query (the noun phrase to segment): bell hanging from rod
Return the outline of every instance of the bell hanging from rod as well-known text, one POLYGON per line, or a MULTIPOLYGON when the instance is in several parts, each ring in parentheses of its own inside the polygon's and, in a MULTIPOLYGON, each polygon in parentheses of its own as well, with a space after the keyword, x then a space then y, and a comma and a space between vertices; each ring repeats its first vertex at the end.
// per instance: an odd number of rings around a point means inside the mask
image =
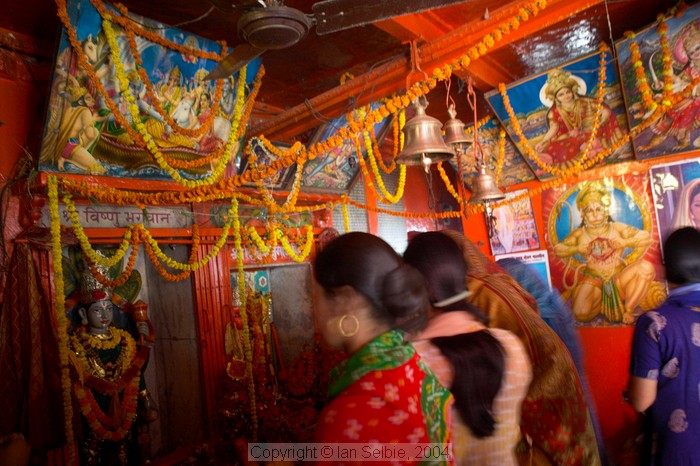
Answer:
POLYGON ((473 189, 472 194, 468 201, 468 204, 475 204, 493 202, 505 199, 504 193, 498 188, 494 175, 488 172, 484 163, 480 160, 477 167, 478 171, 477 175, 472 180, 471 185, 473 189))
POLYGON ((450 119, 444 124, 445 131, 444 132, 444 142, 457 150, 457 149, 461 149, 465 151, 472 141, 466 134, 465 129, 465 124, 460 119, 456 118, 456 110, 454 104, 450 104, 448 108, 448 114, 450 115, 450 119))
POLYGON ((421 165, 427 173, 431 164, 451 159, 456 155, 454 150, 446 144, 441 135, 442 123, 435 118, 429 116, 424 112, 428 104, 426 97, 422 96, 412 101, 417 114, 407 122, 403 129, 405 141, 404 147, 397 158, 397 163, 407 165, 421 165))

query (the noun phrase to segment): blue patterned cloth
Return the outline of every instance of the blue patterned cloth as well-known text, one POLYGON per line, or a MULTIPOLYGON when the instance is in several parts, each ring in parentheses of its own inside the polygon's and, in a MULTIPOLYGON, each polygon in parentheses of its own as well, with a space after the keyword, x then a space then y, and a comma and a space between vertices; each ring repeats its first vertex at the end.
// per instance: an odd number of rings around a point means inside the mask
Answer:
POLYGON ((642 378, 658 381, 656 400, 647 412, 656 438, 655 454, 653 460, 653 466, 700 466, 700 456, 697 445, 700 438, 700 292, 698 283, 675 289, 658 309, 642 314, 637 322, 633 339, 630 374, 642 378))

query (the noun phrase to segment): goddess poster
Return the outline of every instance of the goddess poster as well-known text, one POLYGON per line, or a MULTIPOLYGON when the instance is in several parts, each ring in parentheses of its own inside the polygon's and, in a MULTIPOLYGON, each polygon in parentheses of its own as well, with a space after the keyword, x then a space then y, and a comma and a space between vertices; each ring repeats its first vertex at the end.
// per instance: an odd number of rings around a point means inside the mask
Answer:
POLYGON ((601 164, 615 163, 633 158, 632 146, 627 142, 628 126, 617 69, 608 51, 583 57, 564 66, 505 86, 506 100, 497 89, 484 95, 519 150, 540 180, 550 178, 556 174, 552 169, 562 170, 585 163, 602 153, 606 154, 601 164), (602 104, 598 110, 598 104, 602 98, 602 104), (511 109, 513 117, 508 113, 511 109))
MULTIPOLYGON (((238 77, 209 82, 205 77, 214 68, 224 52, 220 44, 150 20, 125 13, 105 4, 99 12, 89 0, 69 0, 65 10, 59 9, 64 25, 57 55, 39 164, 39 170, 84 174, 171 180, 174 169, 185 179, 198 179, 211 174, 219 163, 230 160, 229 175, 236 172, 238 145, 236 141, 244 132, 235 122, 239 118, 246 91, 245 86, 238 87, 238 77)), ((246 83, 254 80, 259 64, 258 60, 246 68, 246 83)))
POLYGON ((639 314, 657 306, 665 296, 656 228, 653 219, 651 195, 647 175, 628 175, 621 178, 607 178, 554 188, 542 193, 543 213, 548 234, 547 242, 553 286, 559 290, 572 309, 575 317, 581 325, 600 326, 631 325, 639 314))
POLYGON ((693 151, 700 147, 700 130, 696 122, 700 113, 700 95, 697 91, 698 78, 700 74, 700 4, 696 4, 679 16, 674 15, 637 33, 632 37, 617 42, 616 46, 622 79, 622 87, 629 117, 630 126, 635 132, 632 142, 638 159, 644 159, 693 151), (660 108, 664 101, 674 102, 671 108, 664 111, 660 108))

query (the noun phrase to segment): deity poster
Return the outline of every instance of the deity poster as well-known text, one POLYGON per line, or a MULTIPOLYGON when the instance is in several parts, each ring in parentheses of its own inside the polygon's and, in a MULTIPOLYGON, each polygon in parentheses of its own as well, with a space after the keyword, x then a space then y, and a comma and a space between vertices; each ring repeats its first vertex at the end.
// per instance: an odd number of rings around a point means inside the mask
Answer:
POLYGON ((553 286, 560 291, 580 325, 605 327, 609 326, 632 325, 638 315, 655 307, 665 298, 665 287, 647 175, 628 175, 623 177, 583 181, 573 185, 557 187, 544 192, 542 198, 544 218, 547 230, 547 242, 553 286))
POLYGON ((697 86, 700 75, 700 4, 696 4, 681 15, 669 14, 665 20, 650 26, 631 37, 617 42, 616 47, 630 126, 636 132, 632 141, 638 159, 645 159, 694 151, 700 148, 700 130, 696 122, 700 113, 700 97, 697 86), (663 102, 672 102, 672 106, 664 111, 663 102))
POLYGON ((498 89, 485 94, 486 99, 504 126, 520 152, 540 180, 559 176, 561 171, 586 164, 597 157, 602 157, 602 161, 596 164, 609 164, 632 159, 633 153, 629 138, 629 129, 616 66, 608 51, 580 58, 562 67, 505 86, 505 100, 498 89))
POLYGON ((245 70, 246 82, 239 84, 239 76, 213 81, 205 79, 225 53, 220 44, 150 20, 123 12, 109 5, 98 3, 99 12, 90 0, 68 0, 66 10, 58 9, 64 24, 57 54, 39 163, 39 170, 67 173, 170 180, 174 169, 184 180, 197 180, 212 174, 219 164, 226 164, 224 175, 237 173, 240 160, 238 141, 246 129, 238 125, 249 89, 244 85, 253 81, 259 68, 259 60, 249 64, 245 70))

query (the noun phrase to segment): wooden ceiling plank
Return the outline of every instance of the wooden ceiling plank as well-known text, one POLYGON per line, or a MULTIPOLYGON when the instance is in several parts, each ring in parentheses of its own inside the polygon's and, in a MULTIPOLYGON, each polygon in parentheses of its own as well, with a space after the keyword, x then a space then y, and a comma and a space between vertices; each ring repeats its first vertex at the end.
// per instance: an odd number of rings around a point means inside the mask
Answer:
MULTIPOLYGON (((262 134, 271 139, 286 141, 318 125, 318 120, 314 117, 311 108, 326 115, 336 116, 345 109, 350 98, 359 94, 363 95, 355 104, 360 106, 404 89, 407 75, 411 69, 407 57, 401 57, 358 77, 308 100, 310 102, 298 105, 270 120, 251 128, 251 134, 262 134), (361 91, 371 88, 375 91, 372 95, 361 91)), ((493 12, 489 20, 468 23, 457 29, 419 47, 420 66, 428 72, 463 55, 469 48, 476 44, 499 23, 516 14, 521 3, 515 1, 504 7, 493 12)), ((518 29, 505 36, 493 48, 502 47, 564 20, 570 16, 600 3, 605 0, 550 0, 546 9, 542 11, 534 18, 522 23, 518 29)), ((493 67, 481 65, 486 71, 493 71, 493 67)), ((475 65, 476 61, 469 66, 477 70, 479 65, 475 65)), ((484 76, 482 82, 489 82, 484 76)))
POLYGON ((420 38, 427 41, 433 40, 442 36, 454 28, 444 21, 436 14, 432 12, 425 12, 419 14, 402 16, 378 22, 373 25, 376 27, 383 30, 403 42, 420 38))

